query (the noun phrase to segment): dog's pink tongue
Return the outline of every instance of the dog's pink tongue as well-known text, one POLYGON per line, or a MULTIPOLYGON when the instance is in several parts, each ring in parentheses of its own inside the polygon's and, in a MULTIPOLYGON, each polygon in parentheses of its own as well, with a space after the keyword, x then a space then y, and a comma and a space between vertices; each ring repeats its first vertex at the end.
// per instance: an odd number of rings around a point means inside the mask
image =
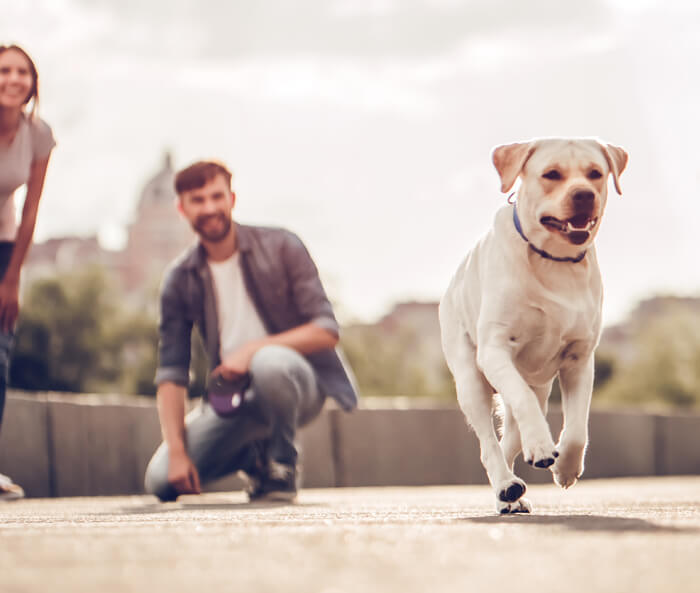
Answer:
POLYGON ((573 231, 568 233, 567 237, 572 244, 579 245, 583 244, 589 237, 589 232, 585 231, 573 231))
POLYGON ((589 214, 581 213, 583 214, 578 214, 568 220, 574 228, 583 228, 587 226, 590 220, 589 214))

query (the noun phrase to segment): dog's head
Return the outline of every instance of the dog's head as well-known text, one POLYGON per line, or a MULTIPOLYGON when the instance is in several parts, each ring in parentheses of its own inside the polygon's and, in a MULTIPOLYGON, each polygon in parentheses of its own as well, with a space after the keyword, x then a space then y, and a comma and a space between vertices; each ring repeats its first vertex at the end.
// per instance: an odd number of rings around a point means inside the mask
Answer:
POLYGON ((567 256, 574 254, 591 244, 595 237, 606 205, 608 176, 612 175, 616 191, 620 194, 619 178, 627 163, 628 154, 621 148, 591 139, 541 139, 528 142, 497 146, 492 153, 493 162, 501 178, 503 192, 509 191, 519 176, 522 180, 518 193, 518 212, 524 232, 532 244, 553 254, 567 256))

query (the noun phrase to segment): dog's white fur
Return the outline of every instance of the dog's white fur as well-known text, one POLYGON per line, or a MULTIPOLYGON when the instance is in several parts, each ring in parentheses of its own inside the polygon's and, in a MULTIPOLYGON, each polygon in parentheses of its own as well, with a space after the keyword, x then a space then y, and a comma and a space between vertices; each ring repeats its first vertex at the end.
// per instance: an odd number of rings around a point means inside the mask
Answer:
POLYGON ((493 227, 468 255, 458 269, 441 302, 439 311, 444 355, 455 380, 459 405, 480 440, 482 461, 497 498, 497 510, 502 513, 530 512, 531 504, 523 497, 525 483, 513 473, 513 463, 521 449, 525 460, 537 467, 549 467, 557 484, 568 489, 583 473, 583 460, 588 438, 588 420, 594 373, 593 353, 601 332, 602 285, 593 242, 606 205, 608 175, 612 176, 616 190, 620 194, 619 177, 627 163, 627 153, 621 148, 590 139, 541 139, 496 147, 491 155, 502 182, 501 191, 508 192, 520 176, 517 203, 498 210, 493 227), (552 383, 558 374, 561 388, 564 423, 558 443, 554 444, 545 416, 552 383), (512 208, 516 206, 523 232, 532 246, 558 258, 575 258, 585 250, 585 256, 578 263, 548 259, 537 253, 515 229, 512 208), (492 410, 495 392, 503 398, 503 431, 500 443, 493 423, 492 410), (574 219, 576 228, 567 227, 565 222, 574 219), (541 223, 551 219, 558 228, 541 223), (581 219, 572 218, 585 209, 581 219))

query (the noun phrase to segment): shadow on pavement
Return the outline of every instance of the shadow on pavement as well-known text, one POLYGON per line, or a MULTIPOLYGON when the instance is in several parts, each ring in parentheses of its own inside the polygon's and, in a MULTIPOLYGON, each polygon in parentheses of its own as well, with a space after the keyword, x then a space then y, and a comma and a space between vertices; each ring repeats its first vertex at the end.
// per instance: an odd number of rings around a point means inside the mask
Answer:
MULTIPOLYGON (((119 512, 126 514, 152 514, 189 511, 238 510, 251 510, 278 509, 282 507, 314 507, 319 505, 313 503, 265 502, 249 503, 251 502, 238 502, 226 503, 220 502, 202 503, 176 502, 156 503, 134 506, 122 507, 119 512)), ((105 514, 112 514, 111 512, 105 514)))
POLYGON ((691 534, 700 533, 700 528, 693 526, 688 528, 657 524, 643 519, 614 516, 588 515, 538 515, 514 514, 512 515, 497 515, 486 517, 478 517, 466 518, 462 520, 478 523, 495 524, 515 523, 519 525, 560 525, 569 529, 581 531, 635 532, 691 534))

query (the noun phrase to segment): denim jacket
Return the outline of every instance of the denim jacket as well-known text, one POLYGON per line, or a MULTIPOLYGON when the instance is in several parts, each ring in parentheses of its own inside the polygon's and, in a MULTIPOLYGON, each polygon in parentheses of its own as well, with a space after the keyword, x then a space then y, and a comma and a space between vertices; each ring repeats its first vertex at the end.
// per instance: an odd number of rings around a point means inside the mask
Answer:
MULTIPOLYGON (((317 269, 304 245, 296 235, 283 229, 247 226, 235 224, 242 273, 247 290, 268 332, 276 334, 311 321, 338 336, 339 327, 318 275, 317 269)), ((155 380, 156 384, 168 381, 187 386, 189 382, 192 328, 196 325, 203 339, 211 370, 220 364, 220 347, 216 303, 213 283, 204 248, 198 243, 181 255, 167 270, 161 289, 159 364, 155 380)), ((321 393, 334 398, 343 409, 350 410, 357 406, 357 395, 336 351, 331 348, 304 355, 314 368, 321 393)))

